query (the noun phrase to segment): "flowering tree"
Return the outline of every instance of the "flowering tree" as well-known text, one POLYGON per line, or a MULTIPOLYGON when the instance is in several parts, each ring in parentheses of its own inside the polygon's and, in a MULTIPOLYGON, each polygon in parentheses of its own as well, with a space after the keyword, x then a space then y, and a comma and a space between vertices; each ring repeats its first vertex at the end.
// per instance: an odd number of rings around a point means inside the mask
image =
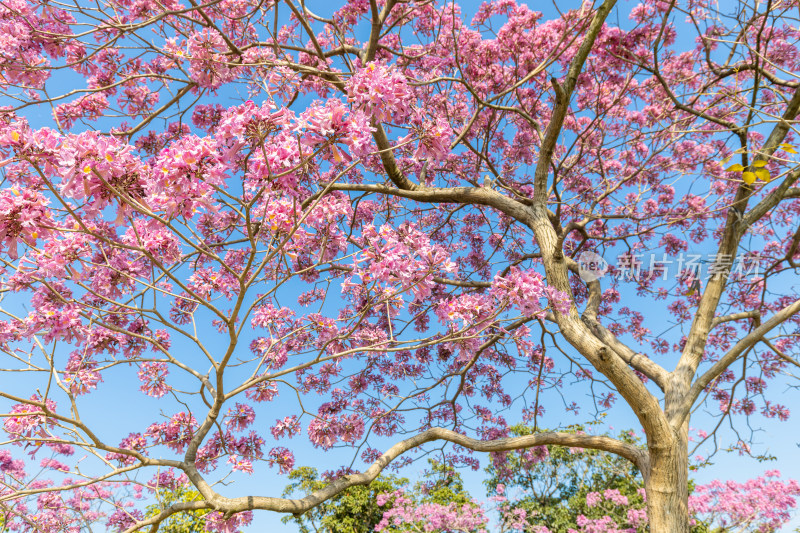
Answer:
MULTIPOLYGON (((370 484, 391 462, 401 466, 423 448, 451 443, 449 461, 476 466, 475 452, 498 452, 554 444, 614 453, 635 464, 644 477, 650 532, 687 532, 689 527, 688 492, 689 419, 703 405, 720 417, 703 436, 717 446, 720 425, 757 416, 787 418, 788 410, 769 396, 768 383, 796 368, 800 299, 791 281, 798 262, 800 196, 794 126, 800 105, 796 18, 786 1, 741 2, 722 8, 706 0, 581 3, 547 17, 511 0, 492 0, 468 18, 458 5, 422 0, 348 0, 322 13, 297 0, 101 0, 92 3, 8 0, 0 4, 2 112, 0 116, 0 238, 3 266, 2 372, 5 440, 0 496, 7 528, 26 531, 75 530, 104 514, 108 528, 125 531, 154 527, 178 512, 203 511, 207 530, 231 531, 248 523, 256 510, 301 514, 354 485, 370 484), (316 448, 350 447, 352 460, 333 482, 297 500, 264 491, 234 494, 215 483, 265 466, 286 474, 295 463, 288 439, 304 434, 316 448), (537 428, 543 412, 560 413, 632 410, 647 440, 644 448, 610 437, 548 431, 510 438, 507 425, 522 422, 537 428), (91 401, 105 392, 138 393, 150 396, 135 406, 150 417, 122 438, 86 410, 108 408, 105 417, 119 419, 124 405, 91 401), (183 478, 201 497, 175 502, 151 517, 111 489, 170 488, 183 478), (704 277, 684 257, 690 247, 712 257, 704 277)), ((749 454, 750 436, 742 431, 732 445, 749 454)))

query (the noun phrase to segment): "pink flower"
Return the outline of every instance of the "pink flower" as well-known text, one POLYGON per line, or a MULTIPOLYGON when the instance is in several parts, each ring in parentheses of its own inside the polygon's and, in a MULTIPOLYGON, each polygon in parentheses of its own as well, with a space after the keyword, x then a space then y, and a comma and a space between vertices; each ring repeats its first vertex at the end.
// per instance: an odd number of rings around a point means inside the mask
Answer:
POLYGON ((401 490, 393 493, 379 495, 376 502, 380 507, 391 502, 392 507, 384 513, 383 518, 375 528, 378 532, 390 527, 402 529, 418 529, 425 532, 432 532, 441 530, 454 531, 472 531, 484 528, 488 522, 488 518, 481 507, 475 501, 461 505, 453 503, 446 505, 431 503, 413 503, 401 490))
POLYGON ((277 447, 270 450, 268 454, 268 461, 270 466, 278 465, 280 474, 288 474, 293 468, 295 461, 293 453, 285 447, 277 447))
POLYGON ((589 507, 595 507, 601 503, 602 499, 602 495, 598 492, 589 492, 586 497, 586 502, 589 507))
POLYGON ((491 294, 502 302, 506 301, 526 316, 540 316, 543 312, 539 300, 545 296, 546 288, 542 276, 534 271, 522 271, 516 268, 511 268, 506 276, 495 275, 492 286, 491 294))
POLYGON ((445 160, 450 153, 450 143, 453 133, 452 128, 448 122, 439 116, 434 121, 425 121, 418 130, 418 147, 412 156, 417 160, 431 160, 435 162, 441 162, 445 160))
POLYGON ((375 62, 370 62, 363 68, 357 70, 347 83, 348 97, 355 107, 379 122, 390 122, 401 123, 405 121, 410 112, 410 107, 413 102, 413 96, 406 82, 405 76, 395 68, 375 62))
POLYGON ((301 426, 296 415, 284 417, 282 420, 277 420, 271 431, 273 437, 277 439, 285 436, 292 437, 301 433, 301 426))
POLYGON ((40 467, 47 468, 64 472, 70 472, 70 467, 63 463, 57 460, 50 458, 44 458, 40 463, 40 467))
POLYGON ((223 520, 224 514, 220 512, 213 512, 205 515, 205 530, 209 532, 220 533, 239 533, 241 528, 250 524, 253 518, 252 511, 246 511, 235 514, 227 520, 223 520))
POLYGON ((245 392, 246 397, 251 400, 257 402, 264 402, 271 401, 274 397, 278 395, 278 391, 276 383, 272 381, 262 381, 245 392))
POLYGON ((16 477, 17 479, 21 479, 25 477, 25 472, 24 468, 25 464, 23 460, 14 460, 9 450, 0 450, 0 472, 16 477))
POLYGON ((49 202, 44 196, 33 190, 12 188, 0 190, 0 241, 11 259, 16 259, 18 255, 18 243, 34 245, 39 238, 47 237, 52 231, 47 227, 53 224, 47 206, 49 202))
POLYGON ((168 374, 167 364, 162 362, 145 362, 141 364, 138 374, 139 378, 144 384, 140 386, 140 390, 146 394, 155 398, 159 398, 165 395, 171 390, 170 386, 166 384, 166 377, 168 374))
POLYGON ((352 443, 361 438, 364 432, 364 423, 362 418, 355 414, 338 416, 329 414, 324 414, 314 418, 309 424, 308 429, 309 437, 313 444, 324 449, 330 448, 339 440, 352 443))
MULTIPOLYGON (((3 425, 10 438, 15 439, 27 437, 47 437, 50 429, 55 426, 55 420, 48 418, 42 408, 37 405, 25 403, 12 405, 10 412, 11 416, 6 417, 3 425)), ((56 404, 53 400, 48 400, 44 403, 49 412, 55 412, 56 404)), ((41 403, 41 397, 37 395, 33 395, 30 399, 32 402, 41 403)))
POLYGON ((169 421, 161 424, 151 424, 145 433, 145 436, 152 439, 155 443, 164 444, 177 452, 182 452, 188 444, 198 424, 194 416, 184 412, 179 412, 171 417, 169 421))
POLYGON ((241 471, 250 474, 252 474, 254 470, 253 469, 252 463, 249 459, 245 458, 240 458, 238 455, 234 454, 229 457, 227 462, 232 465, 232 471, 241 471))
POLYGON ((253 423, 255 416, 255 412, 251 406, 245 404, 237 403, 235 407, 228 410, 225 423, 234 431, 241 431, 245 429, 253 423))

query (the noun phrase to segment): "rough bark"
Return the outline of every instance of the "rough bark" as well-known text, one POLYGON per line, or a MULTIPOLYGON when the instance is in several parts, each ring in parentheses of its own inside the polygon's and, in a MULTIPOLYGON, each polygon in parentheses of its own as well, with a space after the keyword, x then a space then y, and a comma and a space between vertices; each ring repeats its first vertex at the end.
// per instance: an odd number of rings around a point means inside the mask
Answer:
POLYGON ((674 440, 668 443, 658 441, 648 442, 649 456, 649 466, 642 472, 645 480, 645 485, 650 533, 689 533, 688 494, 688 420, 675 434, 674 440))

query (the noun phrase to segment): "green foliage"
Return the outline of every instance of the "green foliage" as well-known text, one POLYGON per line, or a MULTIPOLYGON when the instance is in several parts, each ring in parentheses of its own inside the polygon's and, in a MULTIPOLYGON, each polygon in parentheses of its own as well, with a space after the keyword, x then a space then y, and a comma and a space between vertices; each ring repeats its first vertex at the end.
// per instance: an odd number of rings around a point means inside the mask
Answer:
MULTIPOLYGON (((392 492, 406 484, 409 480, 391 475, 379 477, 368 486, 354 486, 304 514, 286 517, 281 520, 285 523, 293 522, 298 525, 300 533, 370 533, 382 518, 384 512, 391 505, 377 506, 376 499, 379 494, 392 492)), ((289 478, 295 481, 284 489, 283 496, 301 497, 324 487, 327 483, 319 478, 316 468, 300 467, 289 473, 289 478)))
MULTIPOLYGON (((505 484, 507 496, 513 499, 513 494, 520 493, 520 498, 509 502, 511 506, 523 508, 534 524, 547 526, 553 533, 566 533, 570 528, 578 529, 576 519, 581 514, 590 518, 599 518, 607 514, 619 522, 625 522, 626 518, 619 509, 612 509, 610 505, 602 505, 591 508, 586 504, 586 496, 591 492, 602 492, 609 489, 618 489, 633 505, 641 503, 643 499, 636 491, 641 487, 636 467, 620 457, 591 450, 572 450, 558 446, 548 446, 546 455, 542 450, 523 450, 506 454, 504 462, 494 460, 487 468, 489 477, 485 482, 491 494, 500 483, 505 484)), ((510 428, 513 436, 529 435, 533 432, 532 428, 520 425, 510 428)), ((621 438, 629 442, 636 442, 630 434, 622 434, 621 438)), ((574 426, 567 431, 579 432, 585 429, 581 426, 574 426)))
MULTIPOLYGON (((205 521, 203 517, 210 512, 206 510, 200 510, 196 511, 190 511, 174 514, 162 522, 159 529, 160 533, 200 533, 205 531, 205 521)), ((199 492, 183 487, 179 487, 173 490, 159 489, 156 495, 159 501, 158 503, 147 507, 146 512, 146 517, 150 517, 154 516, 172 504, 177 502, 200 501, 202 497, 199 492)))
POLYGON ((473 502, 469 492, 465 490, 461 476, 452 466, 429 459, 429 469, 424 474, 424 479, 416 483, 412 495, 421 503, 434 503, 445 505, 452 503, 459 505, 473 502))
MULTIPOLYGON (((409 490, 409 480, 392 475, 380 476, 368 486, 355 486, 302 515, 285 517, 281 520, 285 523, 295 523, 301 533, 371 533, 383 517, 384 512, 390 508, 391 502, 379 507, 376 501, 378 494, 393 492, 402 488, 416 503, 432 503, 446 505, 453 503, 458 505, 471 504, 472 498, 465 488, 461 476, 453 467, 433 460, 429 460, 429 467, 421 479, 409 490)), ((283 495, 293 497, 306 495, 325 486, 327 481, 319 479, 316 469, 308 467, 299 467, 288 475, 293 482, 284 491, 283 495)), ((401 531, 391 526, 385 529, 385 533, 397 533, 401 531)))

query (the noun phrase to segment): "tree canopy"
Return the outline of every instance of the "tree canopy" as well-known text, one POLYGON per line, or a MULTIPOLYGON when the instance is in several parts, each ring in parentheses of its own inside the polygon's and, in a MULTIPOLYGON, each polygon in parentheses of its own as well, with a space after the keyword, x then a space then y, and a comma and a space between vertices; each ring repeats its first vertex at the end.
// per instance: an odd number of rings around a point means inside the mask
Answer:
MULTIPOLYGON (((439 449, 449 466, 478 468, 486 453, 515 455, 554 445, 613 453, 637 467, 644 484, 647 523, 651 533, 689 532, 689 456, 725 449, 765 458, 753 433, 763 419, 789 419, 800 335, 797 119, 800 106, 797 6, 783 0, 718 3, 705 0, 577 1, 538 11, 514 0, 490 0, 479 5, 417 0, 344 0, 314 4, 300 0, 6 0, 0 4, 0 248, 2 425, 0 504, 7 529, 61 532, 100 520, 113 531, 156 529, 179 514, 202 513, 207 531, 230 531, 248 525, 257 511, 301 515, 439 449), (280 483, 236 484, 248 476, 284 479, 300 462, 336 472, 301 498, 280 495, 280 483), (593 421, 607 411, 633 417, 644 442, 568 430, 564 417, 593 421), (147 516, 147 502, 123 497, 178 481, 186 485, 176 501, 147 516), (518 423, 533 431, 515 436, 518 423)), ((398 494, 396 511, 412 518, 419 509, 398 494)))

